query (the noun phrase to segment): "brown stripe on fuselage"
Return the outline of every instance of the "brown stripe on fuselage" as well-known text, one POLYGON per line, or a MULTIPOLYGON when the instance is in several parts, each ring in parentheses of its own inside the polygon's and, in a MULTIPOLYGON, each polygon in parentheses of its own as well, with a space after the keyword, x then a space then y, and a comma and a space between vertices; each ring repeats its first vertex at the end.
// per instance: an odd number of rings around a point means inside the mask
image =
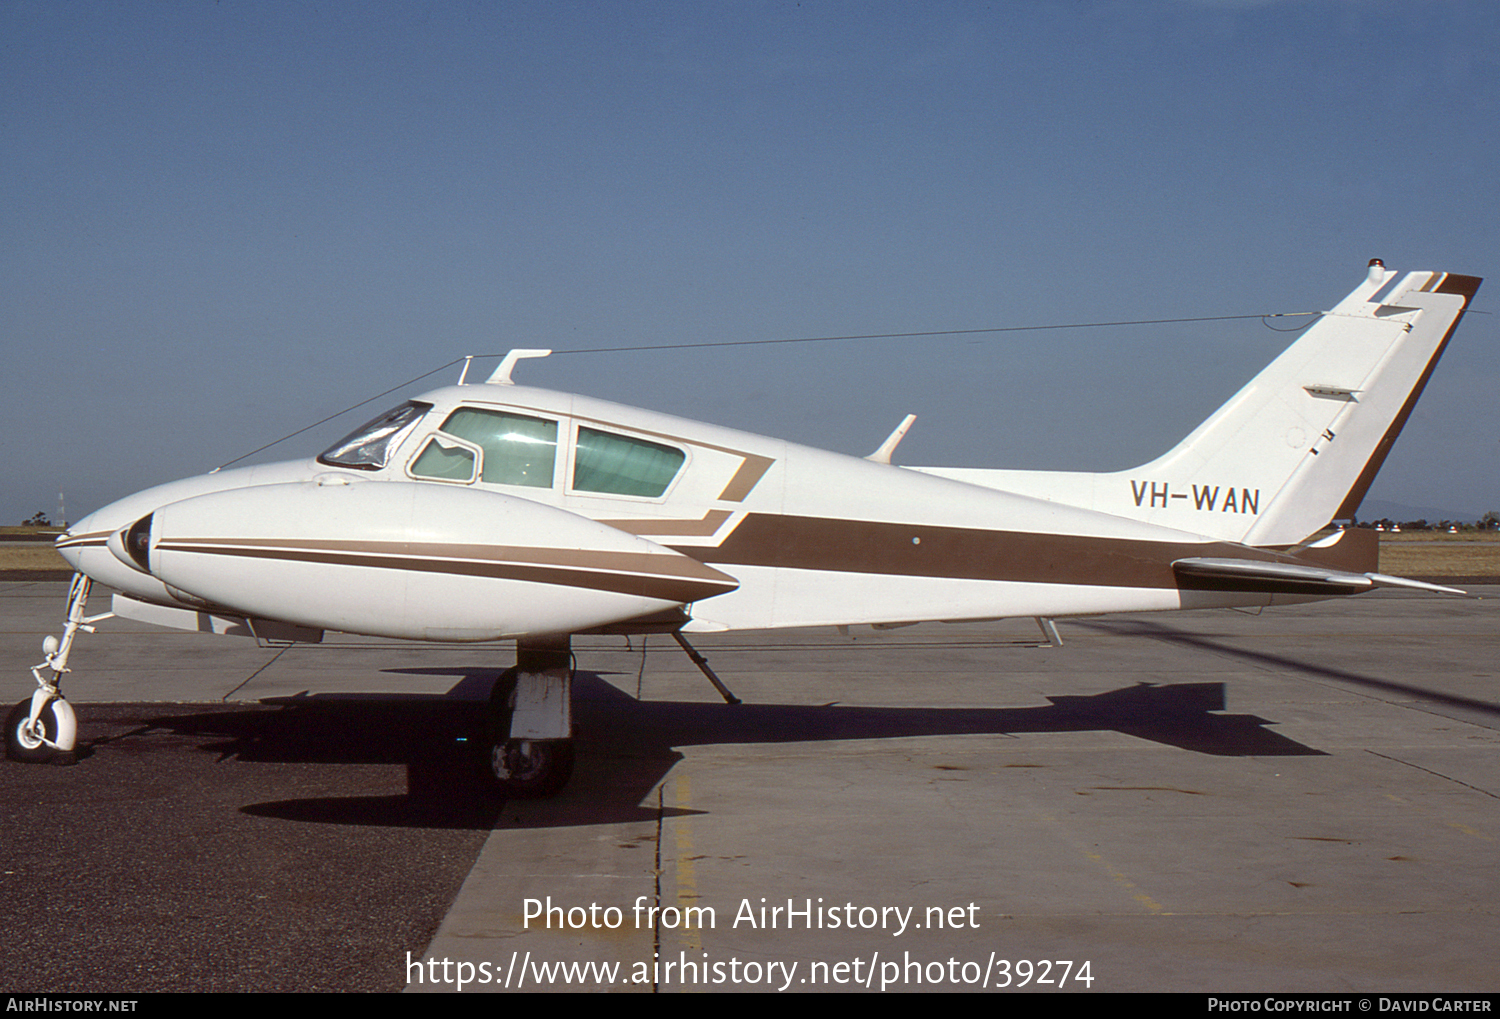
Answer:
POLYGON ((675 550, 709 563, 728 567, 737 565, 972 580, 1158 588, 1179 587, 1170 563, 1180 558, 1214 556, 1297 563, 1294 557, 1222 542, 1170 542, 759 514, 750 514, 719 547, 674 546, 675 550))
POLYGON ((416 543, 286 541, 238 539, 171 539, 158 542, 157 551, 218 555, 508 579, 598 590, 684 603, 723 594, 738 586, 734 579, 694 561, 658 555, 560 550, 517 549, 515 556, 499 555, 495 549, 481 549, 489 555, 459 559, 461 546, 426 546, 416 543))
POLYGON ((287 549, 332 553, 353 553, 372 556, 391 555, 418 558, 446 558, 639 573, 730 584, 732 579, 690 558, 656 553, 521 546, 476 545, 393 541, 278 538, 168 538, 161 541, 157 547, 178 551, 245 550, 287 549))
POLYGON ((54 540, 54 548, 66 548, 88 546, 104 546, 113 531, 100 531, 74 535, 65 534, 54 540))
POLYGON ((1379 559, 1379 534, 1372 529, 1364 528, 1349 528, 1339 532, 1338 541, 1323 547, 1309 546, 1302 548, 1295 554, 1300 562, 1348 572, 1361 573, 1378 571, 1379 559))

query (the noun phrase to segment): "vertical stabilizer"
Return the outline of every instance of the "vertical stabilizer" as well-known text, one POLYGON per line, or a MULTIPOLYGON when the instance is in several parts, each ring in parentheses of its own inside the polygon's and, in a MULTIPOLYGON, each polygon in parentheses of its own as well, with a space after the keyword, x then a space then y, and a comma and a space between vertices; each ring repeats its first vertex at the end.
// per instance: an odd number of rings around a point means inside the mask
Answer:
POLYGON ((1352 516, 1403 426, 1480 281, 1474 277, 1412 271, 1375 300, 1396 273, 1382 273, 1362 285, 1321 318, 1230 401, 1166 455, 1129 473, 1139 493, 1148 483, 1172 488, 1170 498, 1193 516, 1188 529, 1250 544, 1279 545, 1297 543, 1334 519, 1352 516))
POLYGON ((1160 458, 1131 470, 1098 474, 921 468, 931 473, 1246 544, 1287 545, 1298 543, 1334 520, 1352 517, 1406 421, 1481 280, 1473 276, 1413 271, 1393 283, 1398 274, 1373 261, 1367 278, 1190 435, 1160 458))

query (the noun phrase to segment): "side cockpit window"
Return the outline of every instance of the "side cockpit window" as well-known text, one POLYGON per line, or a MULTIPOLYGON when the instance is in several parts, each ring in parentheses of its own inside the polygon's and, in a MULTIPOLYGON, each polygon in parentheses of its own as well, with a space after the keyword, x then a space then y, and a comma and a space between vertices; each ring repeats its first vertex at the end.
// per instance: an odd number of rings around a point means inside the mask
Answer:
POLYGON ((574 491, 659 498, 663 495, 685 462, 685 453, 677 448, 636 438, 579 426, 572 485, 574 491))
MULTIPOLYGON (((557 452, 558 422, 509 413, 460 407, 442 425, 442 432, 464 440, 481 453, 480 478, 485 483, 542 488, 553 487, 557 452)), ((466 453, 472 462, 472 454, 458 444, 450 444, 450 449, 433 452, 433 465, 444 459, 451 463, 466 453)), ((413 473, 422 473, 418 464, 413 464, 413 473)), ((418 461, 427 459, 428 450, 424 450, 418 461)), ((453 470, 463 469, 461 465, 453 464, 453 470)))
MULTIPOLYGON (((488 484, 536 488, 554 488, 559 458, 566 462, 566 437, 574 430, 558 420, 502 410, 460 405, 424 440, 405 468, 411 477, 467 484, 477 481, 488 484)), ((574 493, 659 498, 667 492, 687 461, 687 453, 680 448, 615 432, 609 432, 579 424, 577 428, 568 489, 574 493)))
POLYGON ((408 469, 412 476, 468 483, 475 479, 478 457, 478 452, 466 444, 439 435, 431 437, 408 469))
POLYGON ((320 454, 317 459, 322 464, 377 471, 385 467, 391 454, 413 427, 432 406, 428 404, 411 401, 389 411, 360 427, 320 454))

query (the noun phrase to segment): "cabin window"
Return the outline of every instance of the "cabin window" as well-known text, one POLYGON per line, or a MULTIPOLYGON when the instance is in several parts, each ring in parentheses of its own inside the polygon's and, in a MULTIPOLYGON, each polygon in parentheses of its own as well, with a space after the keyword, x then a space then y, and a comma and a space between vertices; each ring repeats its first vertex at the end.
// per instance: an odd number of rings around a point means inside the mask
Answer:
POLYGON ((685 453, 677 448, 622 435, 609 433, 581 426, 578 431, 573 478, 574 491, 649 497, 660 497, 666 490, 686 460, 685 453))
POLYGON ((318 462, 330 465, 377 471, 385 467, 391 453, 427 411, 431 409, 431 405, 412 401, 404 404, 385 413, 357 429, 326 450, 317 458, 318 462))
POLYGON ((529 487, 552 487, 554 478, 558 426, 557 422, 509 413, 462 407, 451 414, 442 427, 443 431, 473 443, 482 450, 481 480, 487 483, 529 487))
POLYGON ((408 468, 413 476, 464 482, 473 482, 476 471, 476 452, 464 445, 436 436, 429 440, 425 447, 408 468))

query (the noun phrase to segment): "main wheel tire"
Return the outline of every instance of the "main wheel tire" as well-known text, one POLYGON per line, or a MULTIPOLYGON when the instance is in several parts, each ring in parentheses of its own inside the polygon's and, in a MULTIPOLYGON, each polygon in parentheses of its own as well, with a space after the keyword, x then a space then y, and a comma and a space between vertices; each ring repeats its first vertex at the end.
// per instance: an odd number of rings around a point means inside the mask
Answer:
POLYGON ((5 731, 6 753, 10 759, 27 763, 44 763, 54 758, 60 752, 43 740, 56 742, 60 727, 55 713, 54 702, 48 702, 37 721, 37 732, 27 727, 31 709, 31 699, 28 697, 13 707, 7 718, 5 731))
POLYGON ((574 765, 574 749, 572 740, 529 740, 509 739, 492 744, 488 771, 497 791, 506 798, 531 799, 550 797, 561 791, 571 777, 574 765))

